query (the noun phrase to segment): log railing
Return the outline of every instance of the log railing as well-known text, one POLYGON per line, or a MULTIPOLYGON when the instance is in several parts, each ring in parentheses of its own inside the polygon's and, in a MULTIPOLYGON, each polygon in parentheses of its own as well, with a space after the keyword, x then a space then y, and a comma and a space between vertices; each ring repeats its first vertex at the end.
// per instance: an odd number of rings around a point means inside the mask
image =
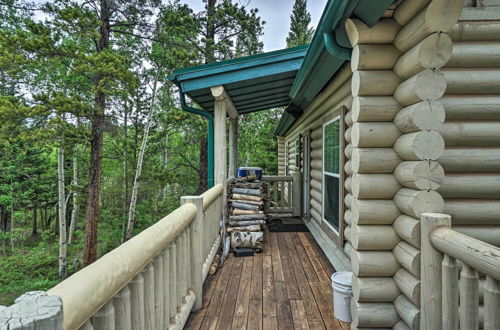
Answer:
POLYGON ((55 329, 115 330, 149 329, 153 330, 182 329, 191 311, 201 308, 203 282, 220 243, 220 221, 222 217, 223 189, 222 185, 218 185, 199 196, 190 196, 182 197, 180 207, 150 227, 46 292, 30 292, 17 299, 15 304, 9 307, 0 306, 0 329, 55 329))
POLYGON ((300 216, 302 207, 302 190, 301 173, 295 173, 291 176, 263 176, 261 180, 268 184, 267 196, 269 201, 267 212, 272 213, 291 213, 295 216, 300 216))
POLYGON ((421 215, 421 251, 422 255, 421 280, 421 329, 450 329, 472 330, 481 328, 489 330, 500 329, 500 249, 494 246, 452 230, 450 215, 430 213, 421 215))

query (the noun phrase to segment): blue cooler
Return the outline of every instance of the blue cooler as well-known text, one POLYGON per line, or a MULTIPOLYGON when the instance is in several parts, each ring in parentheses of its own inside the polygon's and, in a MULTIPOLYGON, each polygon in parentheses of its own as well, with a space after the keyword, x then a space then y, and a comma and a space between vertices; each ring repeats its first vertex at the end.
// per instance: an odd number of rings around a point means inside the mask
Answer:
POLYGON ((262 168, 258 167, 239 167, 238 170, 238 177, 244 177, 255 174, 257 179, 260 180, 262 177, 262 168))

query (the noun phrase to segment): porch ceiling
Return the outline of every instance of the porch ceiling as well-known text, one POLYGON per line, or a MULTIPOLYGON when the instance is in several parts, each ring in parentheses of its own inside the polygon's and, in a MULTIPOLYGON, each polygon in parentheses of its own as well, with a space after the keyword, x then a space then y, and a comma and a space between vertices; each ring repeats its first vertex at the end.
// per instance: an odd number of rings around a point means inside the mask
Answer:
POLYGON ((286 49, 215 63, 185 69, 175 70, 170 78, 181 90, 208 112, 214 112, 214 99, 210 90, 211 87, 223 85, 238 112, 242 114, 283 106, 289 105, 290 101, 289 93, 297 73, 307 52, 308 45, 286 49))

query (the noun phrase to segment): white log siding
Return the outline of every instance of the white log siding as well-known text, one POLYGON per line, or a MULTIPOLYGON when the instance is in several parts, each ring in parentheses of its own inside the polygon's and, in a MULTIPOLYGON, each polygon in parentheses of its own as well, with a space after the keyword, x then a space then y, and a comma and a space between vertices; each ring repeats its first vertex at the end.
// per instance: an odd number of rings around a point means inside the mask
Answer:
POLYGON ((285 174, 285 142, 283 137, 278 137, 278 176, 284 176, 285 174))

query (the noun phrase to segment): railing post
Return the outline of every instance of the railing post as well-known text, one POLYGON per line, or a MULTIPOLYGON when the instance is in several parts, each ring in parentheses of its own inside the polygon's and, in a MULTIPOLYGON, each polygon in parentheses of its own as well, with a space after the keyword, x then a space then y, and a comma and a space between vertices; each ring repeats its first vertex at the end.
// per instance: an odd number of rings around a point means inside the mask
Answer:
POLYGON ((203 296, 203 279, 202 270, 205 256, 203 255, 202 248, 203 237, 202 226, 204 222, 203 197, 199 196, 183 196, 181 199, 181 204, 190 203, 194 204, 197 208, 197 213, 193 225, 193 230, 190 242, 193 255, 192 261, 193 277, 193 289, 195 293, 196 299, 193 310, 201 309, 203 296))
POLYGON ((436 228, 444 226, 451 227, 451 218, 449 215, 436 213, 425 213, 421 215, 421 330, 433 330, 442 328, 442 268, 443 254, 432 246, 430 239, 430 235, 436 228))
POLYGON ((292 173, 292 199, 291 203, 292 203, 293 216, 299 217, 301 216, 302 208, 302 172, 292 173))

